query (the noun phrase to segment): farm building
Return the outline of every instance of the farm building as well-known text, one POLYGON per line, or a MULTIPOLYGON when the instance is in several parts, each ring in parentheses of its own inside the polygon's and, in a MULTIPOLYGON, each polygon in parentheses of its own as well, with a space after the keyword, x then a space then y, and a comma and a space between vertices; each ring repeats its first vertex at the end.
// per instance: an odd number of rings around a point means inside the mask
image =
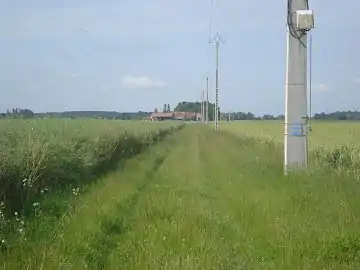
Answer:
POLYGON ((155 112, 150 115, 150 119, 154 121, 165 120, 171 120, 173 116, 173 113, 171 112, 155 112))
POLYGON ((194 120, 192 121, 197 121, 201 120, 201 115, 200 113, 192 112, 154 112, 149 116, 148 120, 153 121, 172 120, 176 120, 189 121, 194 120))

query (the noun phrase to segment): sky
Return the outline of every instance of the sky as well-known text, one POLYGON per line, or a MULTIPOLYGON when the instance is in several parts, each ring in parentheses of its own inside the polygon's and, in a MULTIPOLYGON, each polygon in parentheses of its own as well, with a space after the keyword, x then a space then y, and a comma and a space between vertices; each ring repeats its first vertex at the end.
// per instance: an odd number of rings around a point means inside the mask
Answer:
MULTIPOLYGON (((156 108, 162 109, 164 102, 174 106, 181 101, 199 101, 206 84, 206 74, 210 75, 210 99, 214 101, 215 46, 207 42, 218 30, 224 42, 220 47, 220 107, 222 111, 250 111, 256 114, 280 114, 284 112, 284 96, 286 49, 285 1, 240 0, 218 0, 213 14, 213 24, 211 32, 209 25, 212 9, 211 0, 66 0, 0 0, 0 111, 15 107, 32 109, 37 112, 75 110, 152 111, 156 108)), ((312 32, 313 39, 312 82, 313 87, 312 112, 343 110, 360 110, 360 22, 355 12, 360 10, 360 2, 353 0, 309 0, 310 7, 315 12, 315 28, 312 32)))

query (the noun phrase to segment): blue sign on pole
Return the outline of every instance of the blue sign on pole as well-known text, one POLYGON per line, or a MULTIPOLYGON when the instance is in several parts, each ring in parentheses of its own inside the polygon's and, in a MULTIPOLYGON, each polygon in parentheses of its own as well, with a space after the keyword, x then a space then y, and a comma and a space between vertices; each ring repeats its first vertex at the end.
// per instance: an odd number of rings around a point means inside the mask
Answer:
POLYGON ((294 123, 290 125, 290 132, 289 132, 291 136, 302 136, 304 135, 303 128, 303 124, 299 123, 294 123))

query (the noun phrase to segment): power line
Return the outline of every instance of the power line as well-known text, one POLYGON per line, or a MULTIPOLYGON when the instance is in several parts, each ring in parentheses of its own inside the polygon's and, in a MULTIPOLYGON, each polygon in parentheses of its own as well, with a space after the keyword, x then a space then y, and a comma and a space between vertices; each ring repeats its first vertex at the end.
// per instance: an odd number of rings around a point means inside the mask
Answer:
POLYGON ((208 39, 209 44, 211 42, 212 32, 213 22, 214 18, 214 14, 216 7, 216 0, 212 0, 212 3, 210 15, 209 32, 208 39))

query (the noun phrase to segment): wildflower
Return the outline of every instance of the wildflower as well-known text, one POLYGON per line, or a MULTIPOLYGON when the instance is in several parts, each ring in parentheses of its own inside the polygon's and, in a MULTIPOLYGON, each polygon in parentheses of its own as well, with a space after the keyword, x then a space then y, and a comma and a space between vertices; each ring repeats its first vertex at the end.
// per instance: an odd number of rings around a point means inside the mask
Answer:
POLYGON ((79 194, 79 190, 81 189, 77 188, 73 188, 72 192, 74 196, 77 196, 79 194))
POLYGON ((27 186, 31 188, 32 186, 32 184, 31 179, 28 179, 26 178, 22 180, 22 184, 24 187, 27 186))
POLYGON ((39 202, 35 202, 34 204, 33 202, 33 207, 35 207, 39 206, 39 202))

